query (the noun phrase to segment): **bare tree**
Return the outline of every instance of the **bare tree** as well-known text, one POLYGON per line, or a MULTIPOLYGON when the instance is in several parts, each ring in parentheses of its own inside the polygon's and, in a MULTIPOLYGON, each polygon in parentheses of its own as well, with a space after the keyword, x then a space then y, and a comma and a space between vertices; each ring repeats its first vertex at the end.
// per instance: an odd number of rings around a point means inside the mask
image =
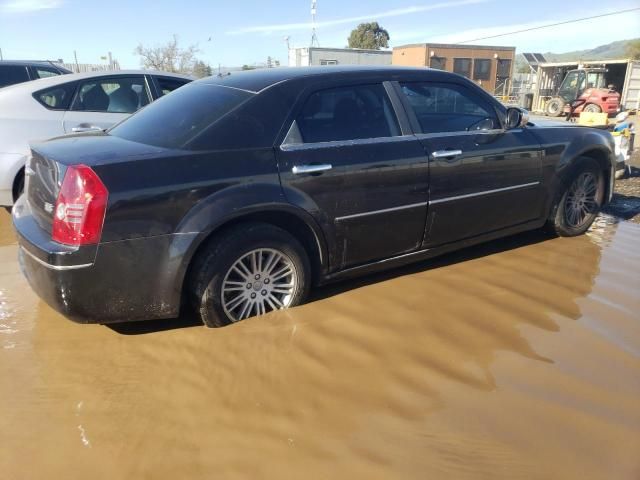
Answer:
POLYGON ((139 44, 134 51, 135 54, 141 57, 140 62, 144 68, 159 70, 176 73, 192 74, 198 61, 196 54, 200 51, 196 45, 191 45, 185 48, 180 48, 178 40, 178 36, 174 34, 172 39, 164 45, 149 47, 139 44))

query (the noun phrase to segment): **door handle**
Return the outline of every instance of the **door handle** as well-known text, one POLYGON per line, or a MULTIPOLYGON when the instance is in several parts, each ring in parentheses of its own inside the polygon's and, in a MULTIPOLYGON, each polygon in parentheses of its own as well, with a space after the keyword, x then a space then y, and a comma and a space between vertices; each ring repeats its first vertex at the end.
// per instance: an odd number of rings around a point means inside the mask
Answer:
POLYGON ((102 128, 96 126, 82 127, 78 126, 80 127, 74 127, 70 130, 75 133, 79 133, 93 131, 102 131, 102 128))
POLYGON ((440 150, 432 152, 432 156, 435 158, 444 158, 455 157, 460 155, 463 153, 462 150, 440 150))
POLYGON ((317 165, 306 165, 294 166, 292 169, 292 173, 297 175, 298 174, 302 174, 317 173, 326 171, 332 169, 332 164, 319 164, 317 165))

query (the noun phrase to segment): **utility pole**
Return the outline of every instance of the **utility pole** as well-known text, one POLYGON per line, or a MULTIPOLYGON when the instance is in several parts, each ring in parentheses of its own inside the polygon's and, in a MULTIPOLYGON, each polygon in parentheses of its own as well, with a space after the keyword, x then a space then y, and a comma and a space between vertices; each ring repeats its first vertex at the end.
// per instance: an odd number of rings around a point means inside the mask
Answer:
POLYGON ((77 55, 76 51, 74 49, 74 56, 76 68, 76 73, 79 73, 79 66, 78 62, 77 55))
POLYGON ((2 50, 0 47, 0 61, 4 59, 3 58, 2 50))
POLYGON ((311 8, 312 24, 312 28, 311 47, 319 47, 319 41, 317 37, 316 30, 316 21, 317 5, 317 1, 315 0, 311 0, 311 8))

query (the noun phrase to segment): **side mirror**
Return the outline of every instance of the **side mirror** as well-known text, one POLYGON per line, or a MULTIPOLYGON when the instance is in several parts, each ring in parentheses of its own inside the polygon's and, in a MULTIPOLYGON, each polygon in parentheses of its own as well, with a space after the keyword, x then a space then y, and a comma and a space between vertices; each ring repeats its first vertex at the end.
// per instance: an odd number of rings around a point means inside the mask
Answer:
POLYGON ((529 120, 529 114, 527 110, 519 108, 512 107, 507 109, 505 123, 505 128, 508 130, 517 128, 521 128, 526 126, 529 120))

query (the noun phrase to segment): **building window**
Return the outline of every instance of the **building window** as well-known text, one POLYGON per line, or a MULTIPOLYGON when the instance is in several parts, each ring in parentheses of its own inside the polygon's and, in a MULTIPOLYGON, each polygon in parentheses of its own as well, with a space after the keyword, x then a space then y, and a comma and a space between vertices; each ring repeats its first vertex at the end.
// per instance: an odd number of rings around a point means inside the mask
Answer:
POLYGON ((453 72, 464 76, 470 79, 471 75, 471 66, 472 60, 469 58, 455 58, 454 61, 453 72))
POLYGON ((475 59, 474 62, 474 77, 473 75, 474 80, 490 80, 491 60, 489 59, 475 59))
POLYGON ((430 67, 434 69, 445 70, 446 62, 446 58, 444 57, 438 57, 434 56, 430 58, 430 67))
POLYGON ((338 63, 338 61, 336 60, 320 60, 320 65, 337 65, 338 63))
POLYGON ((497 71, 497 77, 500 78, 509 78, 511 73, 511 60, 509 59, 500 59, 498 60, 497 71))

